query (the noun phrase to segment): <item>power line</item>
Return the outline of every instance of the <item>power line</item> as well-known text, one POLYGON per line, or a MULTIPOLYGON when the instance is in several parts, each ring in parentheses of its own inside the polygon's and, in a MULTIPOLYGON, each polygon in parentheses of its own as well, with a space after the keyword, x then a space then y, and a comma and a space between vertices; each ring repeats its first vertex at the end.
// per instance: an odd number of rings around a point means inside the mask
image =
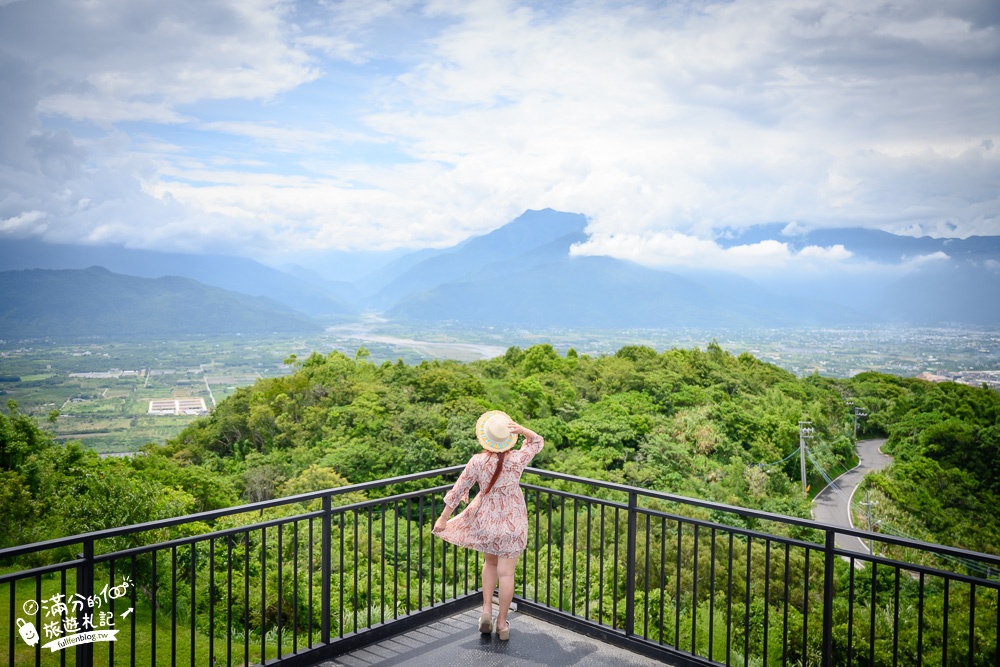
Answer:
MULTIPOLYGON (((939 558, 964 567, 968 572, 976 574, 985 578, 998 578, 996 569, 978 562, 946 554, 934 554, 939 558)), ((822 467, 810 449, 806 447, 805 451, 814 467, 826 482, 830 486, 850 505, 850 511, 860 511, 862 506, 868 507, 866 503, 851 500, 822 467)), ((877 522, 880 532, 917 541, 927 541, 908 534, 904 531, 897 529, 883 519, 877 522)), ((787 460, 799 450, 795 451, 781 462, 787 460)))
POLYGON ((763 463, 755 464, 759 467, 764 468, 770 468, 781 464, 787 461, 793 457, 799 452, 799 448, 797 448, 784 458, 778 461, 771 463, 763 463))
POLYGON ((836 484, 835 480, 831 478, 818 462, 813 453, 813 452, 807 449, 807 454, 814 467, 826 482, 828 486, 832 487, 845 501, 849 502, 850 500, 849 496, 845 494, 843 490, 836 484))
MULTIPOLYGON (((934 554, 939 558, 964 567, 968 572, 976 574, 985 578, 998 578, 996 569, 977 562, 946 554, 934 554)), ((811 462, 826 482, 846 501, 850 502, 850 499, 820 465, 811 451, 807 449, 807 453, 811 462)), ((879 532, 916 541, 927 541, 916 537, 896 528, 883 519, 875 523, 879 528, 879 532)), ((850 505, 850 511, 862 511, 862 507, 867 508, 869 504, 854 500, 850 505)))
MULTIPOLYGON (((997 570, 978 562, 947 554, 933 554, 938 558, 963 566, 967 571, 975 573, 986 578, 997 578, 997 570)), ((915 537, 895 527, 884 520, 878 521, 879 531, 891 535, 917 541, 926 541, 928 540, 915 537)))

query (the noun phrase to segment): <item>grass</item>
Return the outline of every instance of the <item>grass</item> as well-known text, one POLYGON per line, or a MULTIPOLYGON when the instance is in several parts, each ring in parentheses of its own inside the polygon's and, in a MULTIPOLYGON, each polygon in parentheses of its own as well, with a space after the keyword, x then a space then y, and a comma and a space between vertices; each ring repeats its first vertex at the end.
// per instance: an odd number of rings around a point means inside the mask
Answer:
MULTIPOLYGON (((130 664, 134 651, 136 665, 140 667, 169 663, 170 656, 175 655, 179 664, 206 665, 227 665, 227 648, 233 665, 244 665, 244 634, 234 631, 231 646, 227 647, 226 637, 215 637, 212 655, 209 651, 210 637, 197 626, 192 634, 190 614, 186 614, 175 623, 166 610, 158 610, 154 630, 152 606, 142 592, 136 592, 134 608, 130 599, 134 591, 129 587, 128 596, 114 601, 114 627, 100 627, 99 612, 111 612, 110 604, 92 608, 96 629, 114 629, 118 631, 114 642, 93 642, 94 665, 130 664), (121 617, 130 606, 135 610, 126 618, 121 617)), ((76 590, 76 570, 68 570, 64 587, 60 574, 44 575, 40 581, 40 598, 35 578, 18 581, 14 598, 15 618, 23 618, 35 625, 41 641, 32 648, 21 639, 16 627, 13 635, 14 647, 13 667, 28 667, 37 664, 55 667, 65 661, 71 665, 75 659, 75 647, 53 651, 40 647, 58 637, 45 629, 45 625, 58 619, 53 616, 46 616, 47 601, 65 591, 66 599, 71 599, 76 590), (30 600, 45 601, 40 610, 41 618, 26 615, 22 606, 30 600)), ((0 614, 0 656, 9 657, 11 632, 10 615, 10 584, 3 584, 0 600, 5 613, 0 614)), ((260 634, 252 633, 249 639, 249 663, 260 663, 260 634)), ((279 656, 274 630, 266 634, 266 659, 279 656)), ((284 653, 292 652, 292 634, 286 630, 282 634, 284 653)), ((215 618, 216 628, 225 631, 225 618, 215 618)), ((300 634, 297 645, 301 651, 309 639, 300 634)), ((197 619, 207 624, 207 617, 197 619)), ((94 586, 103 588, 103 582, 94 586)), ((20 568, 6 568, 15 571, 20 568)))

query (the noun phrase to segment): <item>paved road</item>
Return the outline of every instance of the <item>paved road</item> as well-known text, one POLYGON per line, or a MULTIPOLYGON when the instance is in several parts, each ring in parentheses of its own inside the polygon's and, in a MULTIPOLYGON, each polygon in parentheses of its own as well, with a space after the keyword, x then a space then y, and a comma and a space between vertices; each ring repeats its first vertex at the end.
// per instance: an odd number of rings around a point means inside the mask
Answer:
MULTIPOLYGON (((812 514, 815 520, 825 523, 849 527, 853 527, 850 510, 851 499, 857 487, 867 473, 885 468, 891 463, 892 459, 881 452, 880 448, 885 443, 884 439, 858 441, 856 449, 860 460, 857 466, 841 475, 816 496, 813 502, 812 514)), ((856 537, 837 534, 836 539, 837 546, 843 549, 865 554, 869 553, 866 543, 856 537)))

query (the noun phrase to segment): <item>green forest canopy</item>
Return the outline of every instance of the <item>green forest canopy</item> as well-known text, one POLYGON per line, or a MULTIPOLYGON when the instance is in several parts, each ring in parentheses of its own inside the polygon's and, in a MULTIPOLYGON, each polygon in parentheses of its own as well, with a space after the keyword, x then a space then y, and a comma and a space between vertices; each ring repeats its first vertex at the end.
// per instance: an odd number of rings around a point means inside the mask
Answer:
MULTIPOLYGON (((352 359, 338 352, 288 360, 295 372, 245 387, 166 444, 144 446, 142 457, 102 459, 76 442, 62 445, 12 402, 0 420, 0 548, 57 537, 465 463, 479 449, 472 430, 478 416, 486 409, 502 409, 546 438, 546 447, 533 463, 536 467, 794 516, 809 517, 809 503, 800 490, 798 456, 785 460, 798 446, 798 421, 812 421, 816 436, 808 443, 817 462, 834 475, 853 465, 853 404, 865 407, 871 415, 859 424, 859 437, 888 437, 886 451, 895 456, 895 465, 870 479, 909 529, 932 541, 995 554, 1000 510, 1000 394, 988 389, 866 373, 844 381, 813 375, 801 378, 745 353, 735 357, 713 343, 705 349, 659 351, 630 345, 609 356, 561 355, 549 344, 509 349, 502 357, 476 362, 370 363, 364 348, 352 359)), ((811 488, 818 491, 823 477, 810 466, 811 488)))

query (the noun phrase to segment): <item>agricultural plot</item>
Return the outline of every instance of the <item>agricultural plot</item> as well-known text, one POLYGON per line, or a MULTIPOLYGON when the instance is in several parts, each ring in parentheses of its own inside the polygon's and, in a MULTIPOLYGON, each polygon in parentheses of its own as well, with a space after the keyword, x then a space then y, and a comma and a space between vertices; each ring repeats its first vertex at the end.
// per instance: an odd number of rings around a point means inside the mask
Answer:
POLYGON ((206 339, 181 341, 116 341, 61 344, 39 341, 30 346, 0 347, 0 399, 16 401, 20 409, 35 416, 61 440, 77 440, 102 453, 135 451, 148 442, 162 443, 178 434, 186 425, 238 389, 262 378, 289 372, 282 362, 290 353, 280 341, 251 342, 239 340, 206 339), (171 409, 152 410, 150 406, 169 402, 171 409), (55 410, 59 415, 54 419, 49 419, 55 410))
POLYGON ((180 432, 195 416, 188 414, 150 415, 150 400, 202 399, 209 410, 241 387, 292 371, 283 361, 294 356, 301 361, 314 352, 325 354, 335 350, 352 358, 363 346, 371 363, 401 360, 409 365, 432 359, 474 360, 500 355, 510 346, 528 347, 538 343, 550 343, 562 354, 571 347, 581 354, 612 354, 624 345, 645 345, 657 350, 703 348, 714 340, 732 355, 745 352, 799 375, 814 373, 843 378, 868 369, 910 377, 923 372, 940 373, 1000 372, 1000 332, 993 328, 863 328, 831 330, 604 330, 468 328, 448 323, 415 327, 373 319, 330 327, 325 334, 308 337, 185 337, 171 340, 115 339, 0 341, 0 405, 12 399, 62 439, 79 439, 100 452, 133 451, 147 442, 162 442, 180 432), (60 415, 53 423, 45 420, 54 410, 60 415))
POLYGON ((359 347, 365 346, 372 362, 401 359, 410 364, 433 358, 456 358, 456 349, 469 356, 469 345, 421 345, 419 341, 392 337, 376 341, 352 332, 333 332, 315 337, 188 337, 170 340, 116 339, 0 341, 0 401, 15 400, 22 411, 32 414, 61 440, 77 440, 102 453, 134 451, 149 442, 161 443, 176 435, 197 416, 198 410, 178 410, 169 415, 150 410, 151 401, 202 401, 208 411, 240 388, 264 378, 288 374, 292 369, 283 362, 293 356, 301 360, 316 352, 324 354, 337 350, 353 358, 359 347), (58 411, 58 418, 48 421, 53 411, 58 411))

